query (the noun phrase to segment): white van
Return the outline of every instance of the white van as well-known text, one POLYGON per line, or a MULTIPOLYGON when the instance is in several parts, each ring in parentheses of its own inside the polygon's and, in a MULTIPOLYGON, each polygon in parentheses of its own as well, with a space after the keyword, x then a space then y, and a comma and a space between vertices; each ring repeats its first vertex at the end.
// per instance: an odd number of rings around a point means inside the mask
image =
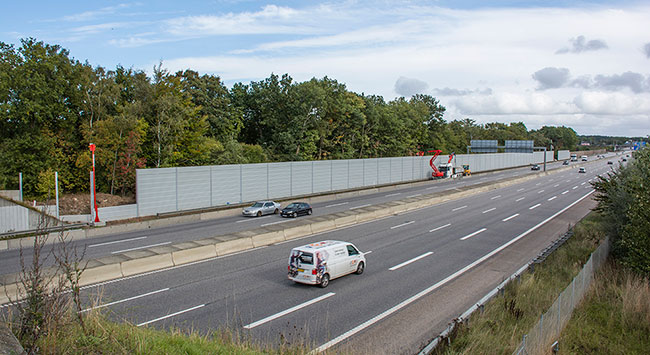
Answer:
POLYGON ((585 155, 584 154, 581 158, 582 161, 588 161, 588 157, 585 155))
POLYGON ((302 246, 292 249, 289 260, 288 271, 288 278, 295 282, 315 285, 317 284, 324 288, 328 286, 330 280, 352 273, 362 274, 365 268, 366 260, 363 253, 351 243, 339 241, 332 241, 328 240, 302 246))

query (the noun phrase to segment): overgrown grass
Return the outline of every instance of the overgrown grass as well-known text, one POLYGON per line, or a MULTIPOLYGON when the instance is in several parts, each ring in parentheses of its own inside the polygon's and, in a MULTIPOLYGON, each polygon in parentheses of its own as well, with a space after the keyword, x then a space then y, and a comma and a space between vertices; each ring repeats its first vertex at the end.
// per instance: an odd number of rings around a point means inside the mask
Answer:
POLYGON ((208 335, 202 335, 198 331, 173 329, 167 331, 146 327, 139 327, 123 322, 119 323, 109 320, 105 313, 95 312, 84 315, 85 332, 77 320, 75 315, 71 312, 63 320, 47 331, 47 335, 38 341, 36 353, 41 354, 233 354, 237 355, 256 354, 304 354, 310 352, 310 347, 304 344, 262 344, 254 342, 244 333, 236 332, 229 328, 218 329, 208 335))
POLYGON ((648 354, 650 347, 650 280, 626 270, 616 263, 607 263, 595 276, 594 282, 584 301, 575 309, 571 319, 562 333, 560 340, 560 353, 571 354, 602 353, 607 354, 648 354))
POLYGON ((524 336, 539 319, 540 315, 544 313, 553 303, 561 291, 569 285, 571 281, 580 271, 590 255, 604 238, 600 224, 600 218, 596 213, 592 213, 575 226, 573 237, 548 257, 544 263, 536 266, 534 272, 523 273, 519 281, 512 281, 506 288, 503 295, 493 298, 485 307, 483 312, 476 312, 470 318, 468 324, 459 327, 450 346, 437 349, 438 352, 448 354, 512 354, 524 336))

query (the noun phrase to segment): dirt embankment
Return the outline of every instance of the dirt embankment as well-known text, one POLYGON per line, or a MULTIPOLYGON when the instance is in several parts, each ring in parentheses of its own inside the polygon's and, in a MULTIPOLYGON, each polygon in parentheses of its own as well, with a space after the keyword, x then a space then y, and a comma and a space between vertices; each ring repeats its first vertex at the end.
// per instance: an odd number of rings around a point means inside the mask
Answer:
MULTIPOLYGON (((86 194, 67 194, 59 197, 60 215, 66 215, 89 214, 91 206, 90 203, 90 196, 87 192, 86 194)), ((105 207, 122 205, 135 203, 135 196, 127 196, 123 197, 118 195, 114 195, 103 193, 97 193, 97 207, 105 207)), ((54 205, 56 201, 49 201, 48 204, 54 205)))

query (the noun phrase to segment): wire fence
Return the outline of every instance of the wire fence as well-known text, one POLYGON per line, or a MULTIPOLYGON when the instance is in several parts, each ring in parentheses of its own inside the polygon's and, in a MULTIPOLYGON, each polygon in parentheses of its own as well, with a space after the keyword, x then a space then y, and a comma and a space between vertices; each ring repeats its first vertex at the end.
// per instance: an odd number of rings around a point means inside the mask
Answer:
POLYGON ((544 354, 549 352, 553 347, 561 332, 571 317, 572 313, 576 306, 584 296, 594 278, 594 274, 606 260, 610 251, 610 241, 607 239, 592 253, 589 259, 579 274, 573 279, 571 283, 559 296, 548 310, 540 318, 536 325, 531 329, 529 333, 524 335, 522 341, 513 354, 544 354))

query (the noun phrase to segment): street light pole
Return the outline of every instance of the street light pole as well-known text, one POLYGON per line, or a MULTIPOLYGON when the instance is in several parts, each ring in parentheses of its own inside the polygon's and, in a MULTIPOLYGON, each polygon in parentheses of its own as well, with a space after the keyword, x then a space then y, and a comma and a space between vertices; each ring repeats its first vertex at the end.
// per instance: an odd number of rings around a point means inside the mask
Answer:
POLYGON ((95 167, 95 149, 96 147, 94 143, 90 143, 89 147, 92 154, 92 172, 93 178, 92 183, 93 191, 92 189, 93 195, 93 204, 95 212, 95 217, 94 221, 95 223, 100 222, 98 215, 98 209, 96 201, 96 188, 95 167))

